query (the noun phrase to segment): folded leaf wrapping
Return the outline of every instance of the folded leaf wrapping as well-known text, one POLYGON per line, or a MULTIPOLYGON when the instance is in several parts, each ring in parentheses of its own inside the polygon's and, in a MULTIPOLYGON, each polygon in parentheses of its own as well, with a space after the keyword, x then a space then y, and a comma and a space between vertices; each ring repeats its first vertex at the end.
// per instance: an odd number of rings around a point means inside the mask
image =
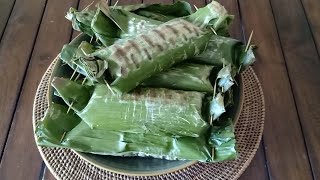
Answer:
POLYGON ((160 88, 141 88, 137 89, 131 93, 122 95, 114 94, 103 84, 97 84, 88 102, 88 93, 92 93, 85 86, 69 80, 61 78, 54 78, 52 84, 55 89, 67 104, 71 105, 81 119, 88 124, 90 128, 135 133, 148 133, 157 134, 165 132, 174 136, 185 136, 198 137, 205 133, 209 126, 202 116, 202 101, 204 97, 204 93, 189 91, 179 91, 160 88), (85 95, 81 101, 76 97, 81 97, 81 95, 85 95), (72 106, 71 102, 74 102, 72 106))
POLYGON ((183 63, 169 69, 169 70, 161 72, 152 76, 146 80, 142 84, 143 86, 156 87, 162 87, 166 88, 184 90, 188 90, 202 92, 213 92, 213 87, 209 79, 214 66, 198 64, 188 63, 183 63))
POLYGON ((213 162, 217 162, 225 160, 231 160, 236 158, 237 156, 235 133, 235 131, 234 126, 231 118, 225 117, 225 118, 214 123, 211 129, 209 140, 209 144, 213 147, 213 162))
POLYGON ((140 31, 146 31, 160 24, 174 19, 175 18, 182 18, 199 26, 204 27, 208 25, 215 29, 219 35, 228 35, 228 27, 234 17, 228 14, 225 8, 218 3, 214 1, 192 14, 191 5, 187 2, 179 1, 171 5, 159 4, 151 4, 147 5, 143 4, 122 6, 113 7, 109 8, 105 2, 102 1, 97 4, 97 11, 85 9, 82 11, 77 11, 73 8, 70 9, 66 17, 72 22, 74 29, 85 33, 91 36, 96 36, 103 44, 107 45, 111 44, 108 40, 115 41, 111 38, 118 38, 128 36, 133 36, 140 31), (133 33, 128 31, 130 29, 134 29, 138 32, 133 33))
POLYGON ((130 156, 149 156, 171 160, 197 160, 205 162, 211 162, 212 160, 209 149, 210 149, 203 137, 196 138, 192 137, 176 137, 163 133, 157 135, 146 133, 134 133, 111 131, 100 129, 93 129, 91 128, 75 114, 72 111, 67 113, 68 106, 51 103, 45 116, 41 122, 40 121, 36 128, 37 141, 38 145, 44 146, 70 148, 82 152, 86 152, 103 155, 130 156))
MULTIPOLYGON (((188 2, 182 1, 178 1, 172 4, 139 4, 133 5, 117 6, 112 8, 127 10, 125 11, 130 11, 137 14, 144 16, 144 13, 147 12, 150 14, 155 14, 156 16, 154 17, 159 17, 156 15, 160 15, 163 17, 169 17, 171 21, 171 19, 186 16, 192 14, 192 10, 191 6, 188 2)), ((153 19, 154 16, 147 16, 149 15, 145 16, 153 19)), ((159 19, 155 18, 157 20, 162 20, 162 18, 159 19)))
POLYGON ((181 19, 179 20, 170 21, 161 25, 145 34, 139 35, 135 38, 126 40, 122 43, 112 45, 103 49, 94 52, 87 55, 91 57, 97 57, 108 62, 109 66, 109 70, 112 76, 115 80, 111 83, 111 86, 120 92, 124 93, 130 91, 138 85, 144 80, 148 78, 152 75, 160 72, 171 67, 173 65, 200 53, 204 50, 207 41, 213 34, 202 30, 198 27, 187 21, 181 19))

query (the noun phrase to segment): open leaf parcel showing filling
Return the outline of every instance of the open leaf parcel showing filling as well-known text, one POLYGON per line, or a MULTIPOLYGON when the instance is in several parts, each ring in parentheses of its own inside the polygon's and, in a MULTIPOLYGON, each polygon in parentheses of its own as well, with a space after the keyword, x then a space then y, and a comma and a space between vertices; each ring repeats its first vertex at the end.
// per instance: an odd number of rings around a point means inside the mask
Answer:
POLYGON ((228 28, 234 16, 228 14, 225 8, 218 3, 214 1, 193 13, 189 3, 181 1, 171 5, 156 4, 146 5, 142 4, 136 5, 110 7, 102 0, 93 7, 88 7, 81 11, 71 8, 66 16, 72 23, 73 28, 84 33, 75 40, 63 47, 59 57, 61 64, 51 83, 53 91, 49 107, 44 117, 37 125, 36 129, 37 143, 41 146, 69 148, 77 151, 102 155, 123 156, 150 156, 156 158, 164 158, 170 160, 194 160, 204 162, 217 162, 235 159, 237 155, 235 132, 234 103, 237 75, 254 62, 255 58, 253 52, 252 46, 245 45, 239 41, 228 37, 228 28))

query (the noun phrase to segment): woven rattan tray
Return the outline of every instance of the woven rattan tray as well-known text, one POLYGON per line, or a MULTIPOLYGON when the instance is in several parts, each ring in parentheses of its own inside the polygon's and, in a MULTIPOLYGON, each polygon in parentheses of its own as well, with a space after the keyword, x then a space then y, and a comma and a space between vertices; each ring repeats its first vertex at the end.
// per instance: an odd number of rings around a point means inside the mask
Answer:
MULTIPOLYGON (((184 180, 193 179, 228 180, 237 179, 244 171, 250 163, 255 154, 261 139, 263 130, 265 113, 264 100, 262 89, 258 80, 252 68, 249 68, 242 73, 243 87, 244 94, 243 99, 243 105, 241 113, 236 126, 236 136, 239 153, 239 157, 235 160, 226 162, 210 164, 208 163, 198 163, 181 170, 171 173, 154 176, 130 176, 113 173, 99 168, 83 160, 71 150, 67 149, 57 148, 38 147, 41 155, 48 168, 57 179, 70 179, 74 180, 91 179, 95 180, 108 179, 134 180, 147 179, 171 179, 184 180)), ((34 128, 39 120, 40 121, 48 107, 48 91, 51 74, 56 61, 54 61, 49 67, 42 78, 36 94, 33 111, 33 122, 34 128)))

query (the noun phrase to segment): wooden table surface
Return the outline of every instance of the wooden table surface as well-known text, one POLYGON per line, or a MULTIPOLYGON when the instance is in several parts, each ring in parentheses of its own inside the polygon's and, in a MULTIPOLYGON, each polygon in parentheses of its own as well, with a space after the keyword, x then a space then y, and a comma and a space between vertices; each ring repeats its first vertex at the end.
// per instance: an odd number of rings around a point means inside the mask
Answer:
MULTIPOLYGON (((231 29, 231 36, 245 41, 252 30, 254 30, 252 43, 258 45, 257 58, 254 68, 263 86, 266 104, 266 111, 265 128, 262 141, 259 149, 251 164, 239 179, 246 180, 301 180, 320 179, 320 62, 319 58, 320 44, 320 0, 219 0, 236 17, 231 29)), ((70 22, 63 17, 71 6, 81 9, 92 2, 91 0, 0 0, 0 150, 1 154, 0 175, 0 180, 32 180, 39 179, 50 180, 54 179, 45 166, 35 145, 32 126, 32 105, 37 86, 45 70, 61 49, 63 44, 68 43, 77 33, 72 31, 70 22)), ((142 3, 142 0, 120 0, 118 4, 127 4, 142 3)), ((143 3, 153 3, 157 2, 172 3, 174 0, 143 0, 143 3)), ((188 0, 199 7, 206 5, 205 0, 188 0)), ((111 5, 116 2, 112 0, 111 5)))

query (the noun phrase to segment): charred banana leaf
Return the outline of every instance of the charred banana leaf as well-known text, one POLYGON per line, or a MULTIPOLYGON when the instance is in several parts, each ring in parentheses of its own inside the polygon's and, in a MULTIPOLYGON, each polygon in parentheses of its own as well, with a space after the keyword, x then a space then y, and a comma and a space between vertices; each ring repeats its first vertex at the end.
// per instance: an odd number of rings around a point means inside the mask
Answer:
POLYGON ((87 55, 90 57, 97 57, 108 62, 110 73, 115 80, 111 84, 118 92, 125 93, 133 89, 143 81, 153 75, 169 68, 175 64, 201 53, 204 49, 207 41, 213 34, 203 30, 189 22, 181 19, 177 19, 163 24, 145 34, 139 35, 135 38, 129 39, 122 43, 116 44, 87 55))

